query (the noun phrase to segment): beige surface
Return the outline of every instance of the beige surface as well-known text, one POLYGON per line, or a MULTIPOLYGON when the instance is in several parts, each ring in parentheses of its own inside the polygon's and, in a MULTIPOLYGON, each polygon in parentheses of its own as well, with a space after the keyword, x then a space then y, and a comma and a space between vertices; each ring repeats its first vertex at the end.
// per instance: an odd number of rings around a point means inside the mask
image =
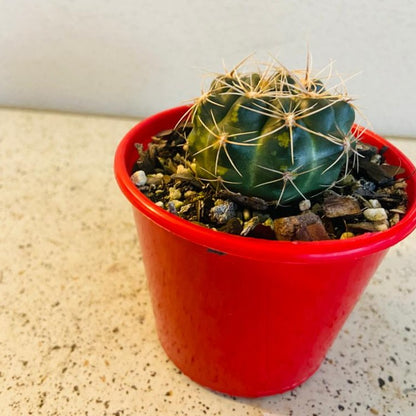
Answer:
MULTIPOLYGON (((416 277, 415 234, 392 249, 348 321, 319 371, 302 386, 286 394, 253 400, 237 399, 217 394, 196 385, 177 370, 164 354, 157 339, 130 208, 113 179, 112 162, 116 144, 136 121, 128 120, 2 109, 0 113, 0 195, 1 212, 0 291, 0 415, 227 415, 323 416, 332 415, 414 415, 416 411, 416 277)), ((416 161, 416 140, 394 140, 396 144, 416 161)))

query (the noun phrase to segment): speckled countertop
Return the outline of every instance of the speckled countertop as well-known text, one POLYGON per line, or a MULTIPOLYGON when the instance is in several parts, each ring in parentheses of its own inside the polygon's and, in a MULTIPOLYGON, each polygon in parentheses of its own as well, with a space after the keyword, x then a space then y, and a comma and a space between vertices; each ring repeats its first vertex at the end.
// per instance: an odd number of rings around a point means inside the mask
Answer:
MULTIPOLYGON (((317 373, 301 386, 289 393, 258 399, 239 399, 215 393, 198 386, 178 371, 166 357, 158 343, 130 207, 113 179, 112 165, 115 146, 136 120, 2 109, 0 113, 0 202, 1 206, 0 295, 0 412, 1 416, 18 415, 182 415, 267 416, 394 415, 411 416, 416 414, 416 233, 392 249, 373 279, 317 373)), ((416 161, 416 140, 396 139, 394 143, 416 161)))

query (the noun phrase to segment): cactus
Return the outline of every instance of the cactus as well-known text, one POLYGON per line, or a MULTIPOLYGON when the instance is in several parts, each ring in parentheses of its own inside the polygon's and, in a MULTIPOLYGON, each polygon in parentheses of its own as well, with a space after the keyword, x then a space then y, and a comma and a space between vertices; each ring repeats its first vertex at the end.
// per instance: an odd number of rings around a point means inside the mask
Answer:
POLYGON ((355 112, 346 93, 335 93, 326 90, 323 82, 311 76, 309 66, 304 70, 291 72, 278 64, 271 64, 261 71, 253 72, 242 72, 238 66, 228 73, 217 76, 206 93, 197 99, 191 109, 192 129, 187 138, 188 156, 193 161, 197 178, 223 186, 230 191, 261 198, 281 205, 321 192, 334 184, 339 177, 343 166, 348 170, 348 159, 355 146, 355 139, 350 131, 355 117, 355 112))

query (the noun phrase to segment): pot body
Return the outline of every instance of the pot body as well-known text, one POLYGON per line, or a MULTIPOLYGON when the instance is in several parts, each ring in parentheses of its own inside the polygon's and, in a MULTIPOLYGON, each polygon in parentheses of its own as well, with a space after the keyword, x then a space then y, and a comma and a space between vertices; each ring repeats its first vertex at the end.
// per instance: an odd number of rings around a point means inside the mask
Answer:
POLYGON ((137 157, 134 143, 140 142, 146 146, 152 136, 165 129, 172 128, 188 107, 180 107, 156 115, 142 122, 126 135, 116 152, 115 171, 119 186, 132 204, 160 341, 167 354, 183 373, 202 385, 218 391, 238 396, 253 397, 280 393, 299 385, 316 371, 335 338, 390 246, 401 240, 416 227, 415 178, 409 175, 415 168, 405 156, 383 139, 370 132, 362 134, 365 140, 379 147, 389 145, 390 163, 400 163, 405 169, 408 176, 409 205, 407 214, 399 224, 386 231, 339 241, 307 242, 286 242, 259 240, 225 234, 194 225, 171 214, 156 206, 135 188, 129 178, 132 167, 137 157))
POLYGON ((301 383, 317 370, 340 329, 385 254, 385 250, 367 256, 312 264, 306 262, 290 263, 249 259, 215 251, 177 236, 162 228, 134 208, 134 214, 141 246, 159 338, 167 354, 180 369, 193 380, 212 389, 233 395, 250 397, 267 395, 286 391, 301 383))

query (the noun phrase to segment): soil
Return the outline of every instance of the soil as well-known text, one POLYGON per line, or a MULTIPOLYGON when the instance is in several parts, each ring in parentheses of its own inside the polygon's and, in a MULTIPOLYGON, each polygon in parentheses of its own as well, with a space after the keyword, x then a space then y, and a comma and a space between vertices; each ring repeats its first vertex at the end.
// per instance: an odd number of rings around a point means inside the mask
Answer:
POLYGON ((199 225, 220 231, 243 236, 271 239, 313 241, 317 240, 349 238, 360 234, 385 230, 398 223, 406 212, 407 196, 405 179, 396 177, 404 171, 399 167, 387 164, 383 156, 387 148, 379 149, 359 142, 356 150, 361 154, 357 161, 350 161, 349 166, 354 166, 346 176, 344 170, 334 188, 289 206, 276 206, 276 201, 268 201, 231 192, 223 187, 214 187, 211 183, 198 179, 193 172, 190 161, 186 157, 186 142, 185 138, 191 127, 187 125, 182 125, 173 130, 162 132, 155 137, 146 150, 137 143, 138 159, 132 171, 132 180, 140 190, 157 205, 176 215, 199 225))

